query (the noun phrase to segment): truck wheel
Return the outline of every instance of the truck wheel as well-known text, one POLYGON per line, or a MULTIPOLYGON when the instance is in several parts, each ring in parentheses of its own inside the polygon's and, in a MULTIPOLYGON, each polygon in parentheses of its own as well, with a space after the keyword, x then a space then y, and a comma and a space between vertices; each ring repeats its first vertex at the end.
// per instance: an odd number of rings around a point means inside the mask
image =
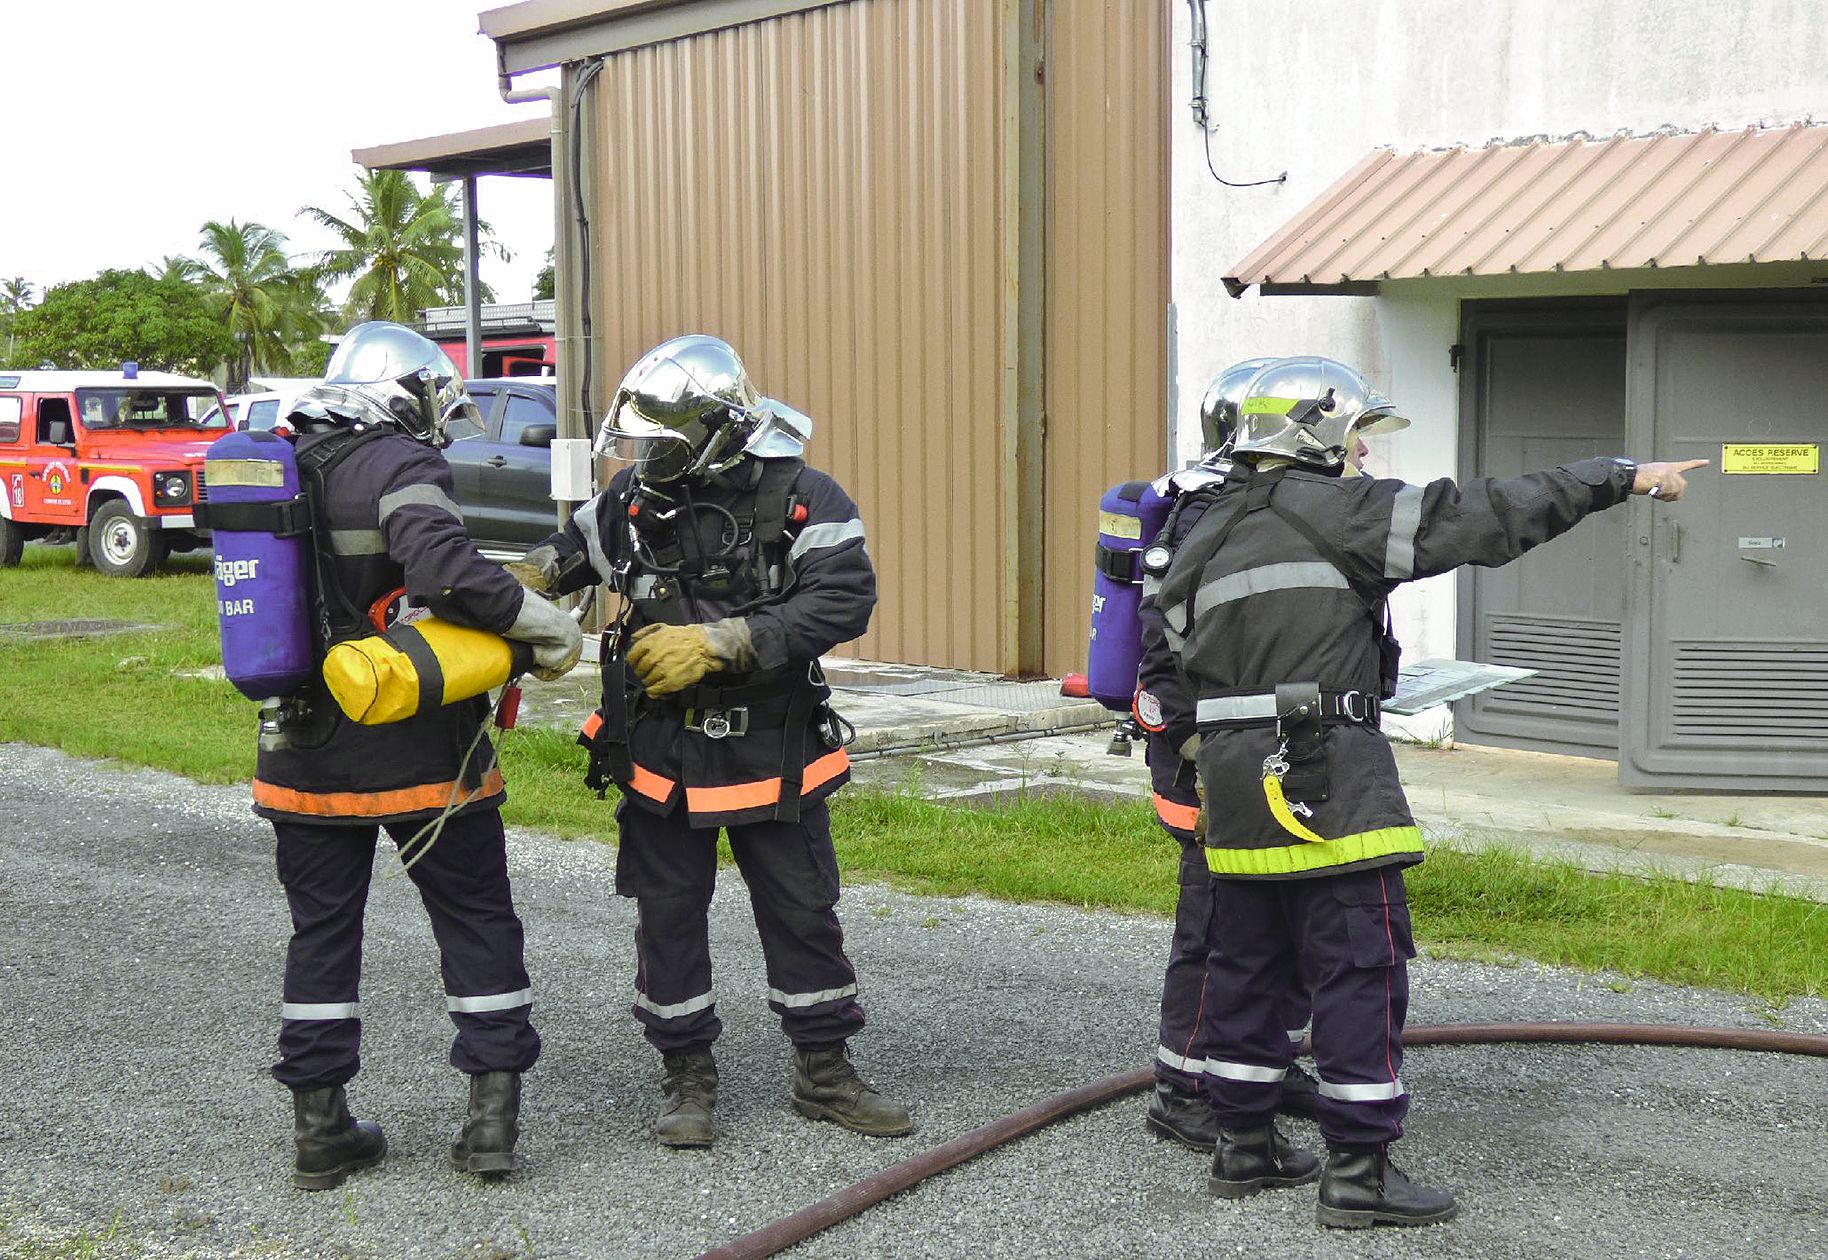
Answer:
POLYGON ((74 530, 74 562, 77 569, 94 567, 89 548, 90 529, 87 525, 74 530))
POLYGON ((0 517, 0 568, 17 566, 21 561, 25 539, 24 529, 8 518, 0 517))
POLYGON ((97 570, 109 576, 140 577, 155 570, 166 556, 165 540, 121 500, 109 500, 95 512, 88 527, 90 556, 97 570))

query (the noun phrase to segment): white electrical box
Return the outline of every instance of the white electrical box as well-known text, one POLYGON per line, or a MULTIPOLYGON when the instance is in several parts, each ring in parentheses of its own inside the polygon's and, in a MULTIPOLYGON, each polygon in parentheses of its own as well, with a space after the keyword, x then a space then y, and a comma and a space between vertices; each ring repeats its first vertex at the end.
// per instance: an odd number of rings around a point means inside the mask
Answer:
POLYGON ((582 438, 559 438, 551 443, 551 474, 550 481, 552 498, 558 501, 581 502, 589 499, 595 494, 590 440, 582 438))

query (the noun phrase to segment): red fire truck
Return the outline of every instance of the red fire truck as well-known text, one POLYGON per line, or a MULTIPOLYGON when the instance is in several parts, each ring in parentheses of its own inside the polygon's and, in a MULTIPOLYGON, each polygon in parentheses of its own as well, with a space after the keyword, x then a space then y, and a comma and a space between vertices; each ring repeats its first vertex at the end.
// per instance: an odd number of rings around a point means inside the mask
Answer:
POLYGON ((195 529, 193 507, 207 498, 202 466, 208 446, 230 429, 223 416, 221 395, 211 382, 163 373, 139 372, 131 362, 118 371, 0 371, 0 567, 19 564, 25 542, 34 538, 76 541, 78 564, 91 563, 104 574, 138 577, 154 570, 170 550, 185 551, 203 545, 207 536, 195 529))

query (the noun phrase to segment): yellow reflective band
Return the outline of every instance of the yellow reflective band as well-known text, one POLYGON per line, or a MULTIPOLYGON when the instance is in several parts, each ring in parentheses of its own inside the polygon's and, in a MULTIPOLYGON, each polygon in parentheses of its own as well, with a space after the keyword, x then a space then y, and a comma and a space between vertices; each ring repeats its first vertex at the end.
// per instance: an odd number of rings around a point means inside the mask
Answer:
POLYGON ((1286 416, 1302 401, 1297 399, 1262 396, 1246 399, 1240 407, 1240 415, 1255 415, 1260 414, 1286 416))
POLYGON ((284 468, 278 461, 254 459, 213 459, 205 461, 206 482, 217 487, 237 486, 270 488, 278 488, 284 485, 284 468))
POLYGON ((1271 815, 1285 831, 1306 842, 1315 843, 1325 843, 1325 839, 1305 826, 1295 815, 1288 804, 1279 777, 1273 774, 1265 774, 1262 780, 1263 789, 1271 815))
POLYGON ((1409 825, 1373 830, 1332 840, 1259 849, 1208 848, 1206 854, 1209 871, 1218 876, 1258 876, 1283 875, 1347 865, 1397 854, 1413 854, 1419 859, 1424 851, 1420 828, 1409 825))

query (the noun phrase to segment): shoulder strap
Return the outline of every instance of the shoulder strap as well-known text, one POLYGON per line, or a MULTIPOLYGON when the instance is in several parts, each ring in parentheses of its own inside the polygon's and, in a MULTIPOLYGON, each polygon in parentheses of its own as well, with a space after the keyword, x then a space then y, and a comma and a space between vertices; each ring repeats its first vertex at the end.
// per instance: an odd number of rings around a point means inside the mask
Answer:
POLYGON ((776 541, 789 530, 794 485, 805 466, 802 460, 796 459, 764 459, 754 498, 754 527, 757 538, 765 543, 776 541))
MULTIPOLYGON (((1197 550, 1175 556, 1175 565, 1193 576, 1192 583, 1197 584, 1198 576, 1228 539, 1231 533, 1245 516, 1268 506, 1274 489, 1281 479, 1281 470, 1274 471, 1251 477, 1248 481, 1227 483, 1233 486, 1242 486, 1243 491, 1236 504, 1211 535, 1201 542, 1197 550)), ((1186 600, 1171 599, 1166 589, 1158 597, 1158 607, 1162 607, 1165 618, 1175 604, 1183 608, 1185 621, 1191 620, 1191 586, 1186 600)), ((1184 635, 1191 629, 1190 625, 1184 624, 1176 629, 1184 635)))
POLYGON ((1376 621, 1380 619, 1385 602, 1381 596, 1368 595, 1357 582, 1350 582, 1349 573, 1343 554, 1307 521, 1298 514, 1284 510, 1282 506, 1272 502, 1271 507, 1280 518, 1294 528, 1319 552, 1323 559, 1343 576, 1348 578, 1348 584, 1376 621))
POLYGON ((341 639, 363 633, 367 627, 366 614, 351 601, 337 575, 334 557, 328 545, 330 527, 326 498, 326 475, 362 444, 384 435, 379 427, 338 432, 310 445, 296 456, 301 482, 310 503, 314 535, 311 542, 316 580, 316 603, 322 651, 341 639))

